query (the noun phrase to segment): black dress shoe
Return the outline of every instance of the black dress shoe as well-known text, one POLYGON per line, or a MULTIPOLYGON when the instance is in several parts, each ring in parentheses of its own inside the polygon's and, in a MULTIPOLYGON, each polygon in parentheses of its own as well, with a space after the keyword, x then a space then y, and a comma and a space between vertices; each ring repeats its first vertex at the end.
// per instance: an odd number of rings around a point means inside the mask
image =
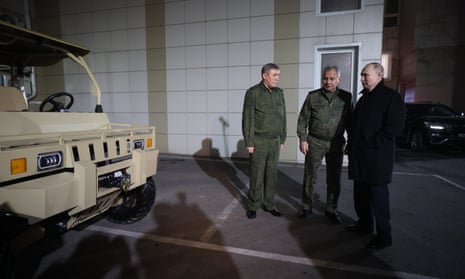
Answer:
POLYGON ((298 216, 300 219, 304 219, 310 216, 311 214, 312 216, 312 210, 303 209, 299 214, 298 216))
POLYGON ((330 212, 326 210, 325 213, 325 214, 332 222, 336 224, 340 224, 341 222, 341 220, 337 213, 338 212, 330 212))
POLYGON ((351 231, 365 234, 370 233, 374 232, 373 231, 370 227, 371 226, 365 226, 361 225, 358 223, 353 223, 355 224, 348 225, 344 228, 348 231, 351 231))
POLYGON ((256 217, 256 211, 250 210, 249 211, 248 209, 247 214, 248 219, 255 219, 256 217))
POLYGON ((264 211, 269 213, 276 217, 280 217, 284 215, 279 211, 275 209, 269 210, 265 208, 264 207, 264 211))
POLYGON ((393 246, 392 245, 392 241, 387 240, 383 240, 375 237, 375 238, 368 243, 367 247, 370 249, 377 250, 381 250, 387 247, 393 246))

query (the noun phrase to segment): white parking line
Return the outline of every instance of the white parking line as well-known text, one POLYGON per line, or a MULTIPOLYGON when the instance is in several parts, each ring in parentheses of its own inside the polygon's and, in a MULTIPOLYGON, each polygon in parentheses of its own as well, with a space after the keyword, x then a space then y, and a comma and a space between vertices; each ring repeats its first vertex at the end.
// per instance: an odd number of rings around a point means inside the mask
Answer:
POLYGON ((431 279, 438 278, 419 274, 397 271, 379 269, 375 268, 344 264, 336 262, 322 260, 303 257, 299 257, 279 254, 259 251, 220 245, 208 243, 168 237, 164 237, 151 234, 135 232, 93 225, 91 225, 85 229, 88 230, 103 233, 124 236, 137 239, 141 239, 168 244, 203 249, 213 251, 229 253, 246 256, 264 259, 304 265, 319 268, 323 268, 378 276, 385 276, 409 279, 431 279))
POLYGON ((215 222, 208 227, 204 234, 200 237, 199 241, 202 242, 207 242, 218 230, 231 213, 237 206, 239 203, 238 199, 233 199, 233 200, 223 211, 217 218, 215 222))
MULTIPOLYGON (((264 259, 304 265, 316 268, 326 268, 341 271, 354 272, 368 275, 393 277, 411 279, 432 279, 438 277, 434 277, 420 274, 374 268, 354 265, 349 265, 341 263, 303 257, 299 257, 279 254, 259 251, 207 243, 211 238, 221 227, 232 211, 236 208, 239 203, 240 195, 246 198, 246 194, 232 183, 238 192, 235 198, 222 212, 215 221, 204 233, 198 241, 186 240, 141 233, 127 231, 96 226, 89 227, 90 230, 124 236, 181 246, 203 249, 220 252, 230 253, 264 259)), ((465 191, 465 187, 439 175, 430 173, 393 172, 394 175, 433 177, 442 181, 458 189, 465 191)), ((293 167, 303 168, 303 164, 295 164, 293 167)), ((237 163, 247 164, 247 161, 237 163)), ((206 160, 216 160, 207 158, 206 160)), ((192 159, 188 157, 184 159, 192 159)), ((230 162, 232 161, 224 160, 230 162)))
POLYGON ((450 180, 443 177, 439 175, 432 175, 435 177, 447 183, 448 183, 457 188, 465 191, 465 187, 453 182, 450 180))

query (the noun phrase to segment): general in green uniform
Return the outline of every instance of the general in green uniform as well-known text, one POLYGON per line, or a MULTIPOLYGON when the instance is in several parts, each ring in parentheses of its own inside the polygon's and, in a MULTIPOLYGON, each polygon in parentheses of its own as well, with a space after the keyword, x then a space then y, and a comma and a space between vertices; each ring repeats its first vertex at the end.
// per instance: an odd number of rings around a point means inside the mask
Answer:
POLYGON ((308 94, 299 114, 297 129, 297 133, 300 143, 300 150, 305 156, 305 167, 302 191, 302 205, 303 209, 299 215, 300 218, 306 218, 311 214, 314 203, 313 196, 318 174, 323 158, 326 160, 327 180, 327 190, 325 215, 331 220, 336 223, 340 223, 340 219, 337 212, 337 206, 340 193, 340 187, 341 171, 343 160, 343 151, 345 144, 344 132, 348 130, 352 113, 351 94, 338 88, 340 77, 339 69, 335 66, 324 68, 322 81, 323 87, 308 94))
POLYGON ((250 156, 250 183, 248 195, 248 207, 247 216, 250 220, 256 217, 256 211, 260 208, 263 202, 264 210, 278 217, 283 215, 275 207, 274 199, 277 186, 277 171, 280 150, 283 146, 286 138, 286 114, 283 90, 277 86, 280 72, 279 68, 276 64, 270 63, 262 67, 262 81, 258 84, 248 89, 246 93, 243 108, 242 129, 246 148, 250 156))

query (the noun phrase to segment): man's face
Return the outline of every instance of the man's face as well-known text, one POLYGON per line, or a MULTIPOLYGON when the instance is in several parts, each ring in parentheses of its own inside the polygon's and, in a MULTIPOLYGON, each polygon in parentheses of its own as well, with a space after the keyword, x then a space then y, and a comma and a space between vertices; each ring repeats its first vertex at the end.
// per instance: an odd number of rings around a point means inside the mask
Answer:
POLYGON ((378 83, 382 80, 382 76, 381 73, 376 71, 372 65, 368 65, 362 70, 361 75, 361 82, 364 88, 370 91, 375 88, 378 83))
POLYGON ((334 68, 330 70, 323 73, 322 81, 324 89, 327 91, 334 92, 336 89, 339 83, 340 79, 337 74, 337 72, 334 68))
POLYGON ((263 73, 262 77, 264 81, 265 86, 270 89, 276 87, 279 82, 280 69, 271 69, 267 72, 263 73))

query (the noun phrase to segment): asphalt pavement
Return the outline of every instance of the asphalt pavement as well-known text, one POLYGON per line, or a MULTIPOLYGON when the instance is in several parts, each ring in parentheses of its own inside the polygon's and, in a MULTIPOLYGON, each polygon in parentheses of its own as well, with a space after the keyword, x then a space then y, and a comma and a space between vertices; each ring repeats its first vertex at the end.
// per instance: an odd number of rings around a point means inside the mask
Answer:
POLYGON ((435 150, 418 153, 398 148, 392 183, 390 187, 393 246, 379 251, 373 251, 365 247, 372 236, 345 231, 343 225, 353 223, 356 215, 353 207, 352 182, 347 177, 347 169, 343 170, 342 188, 339 209, 343 224, 333 224, 324 215, 326 169, 321 170, 315 197, 316 203, 313 216, 304 220, 298 218, 303 170, 303 164, 281 163, 279 167, 279 182, 276 205, 284 213, 284 217, 276 217, 259 209, 256 220, 246 218, 246 195, 248 187, 248 160, 182 156, 164 153, 160 156, 158 174, 154 177, 157 187, 157 198, 151 214, 139 222, 131 225, 115 225, 103 219, 90 222, 78 230, 72 230, 59 237, 44 240, 25 252, 17 277, 26 278, 188 278, 360 278, 464 278, 465 268, 463 261, 465 246, 465 154, 454 150, 435 150))

